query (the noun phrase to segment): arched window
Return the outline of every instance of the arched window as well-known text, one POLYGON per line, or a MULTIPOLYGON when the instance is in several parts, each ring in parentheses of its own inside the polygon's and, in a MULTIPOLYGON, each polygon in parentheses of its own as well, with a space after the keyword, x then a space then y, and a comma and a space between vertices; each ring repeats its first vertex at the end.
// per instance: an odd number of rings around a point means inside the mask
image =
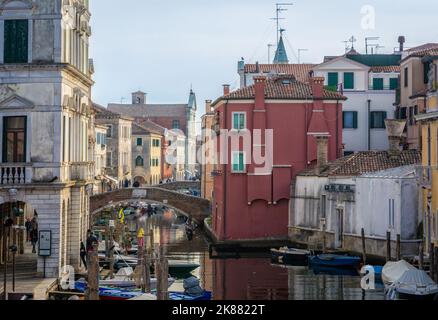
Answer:
POLYGON ((137 157, 135 162, 137 167, 145 166, 144 165, 144 161, 142 157, 140 156, 137 157))

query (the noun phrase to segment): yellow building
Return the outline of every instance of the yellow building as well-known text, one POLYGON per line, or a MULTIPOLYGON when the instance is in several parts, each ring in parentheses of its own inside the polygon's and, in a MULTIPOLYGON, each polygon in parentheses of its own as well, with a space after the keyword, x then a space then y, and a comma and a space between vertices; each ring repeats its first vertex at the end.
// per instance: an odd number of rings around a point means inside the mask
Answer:
POLYGON ((133 180, 135 185, 140 187, 148 185, 158 185, 162 179, 161 169, 162 155, 162 140, 163 136, 158 132, 137 123, 133 123, 132 128, 132 154, 133 180))
POLYGON ((422 211, 424 226, 424 237, 426 241, 426 250, 429 250, 431 242, 438 246, 438 95, 437 86, 438 80, 437 76, 438 60, 438 51, 432 52, 422 59, 423 63, 429 64, 428 83, 428 91, 426 95, 426 109, 424 113, 418 115, 416 119, 421 126, 422 146, 422 162, 423 168, 421 181, 423 201, 422 211))

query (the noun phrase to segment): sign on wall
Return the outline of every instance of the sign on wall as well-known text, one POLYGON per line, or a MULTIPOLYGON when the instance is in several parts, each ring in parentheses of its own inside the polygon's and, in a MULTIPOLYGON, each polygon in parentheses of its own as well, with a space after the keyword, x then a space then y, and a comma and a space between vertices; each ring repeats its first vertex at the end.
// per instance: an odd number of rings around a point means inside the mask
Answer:
POLYGON ((43 257, 47 257, 51 256, 51 242, 52 234, 50 230, 41 230, 39 233, 39 248, 38 255, 43 257))

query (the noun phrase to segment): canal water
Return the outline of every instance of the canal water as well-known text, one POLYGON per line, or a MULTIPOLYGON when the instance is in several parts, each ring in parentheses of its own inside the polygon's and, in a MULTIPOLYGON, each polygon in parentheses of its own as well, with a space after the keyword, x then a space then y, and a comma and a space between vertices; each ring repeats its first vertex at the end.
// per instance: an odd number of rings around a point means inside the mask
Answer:
MULTIPOLYGON (((203 287, 207 290, 212 292, 214 300, 384 300, 383 288, 377 285, 377 289, 372 291, 362 291, 360 283, 360 277, 353 275, 335 275, 324 272, 318 274, 306 267, 288 267, 271 264, 269 253, 253 253, 231 258, 211 258, 209 253, 207 240, 201 231, 196 230, 192 241, 188 241, 185 231, 185 217, 174 214, 164 215, 160 214, 147 218, 141 223, 149 230, 154 230, 154 242, 167 245, 167 254, 169 261, 176 260, 183 262, 196 263, 201 266, 191 273, 199 278, 203 287)), ((170 291, 183 291, 183 280, 178 280, 171 286, 170 291)), ((135 223, 132 222, 132 228, 135 229, 135 223)))

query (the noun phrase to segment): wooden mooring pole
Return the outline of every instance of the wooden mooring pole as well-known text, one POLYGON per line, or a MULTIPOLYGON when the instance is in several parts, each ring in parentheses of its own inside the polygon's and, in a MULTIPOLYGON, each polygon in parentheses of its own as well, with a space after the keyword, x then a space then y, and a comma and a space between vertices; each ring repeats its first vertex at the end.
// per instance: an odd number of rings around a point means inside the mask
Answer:
POLYGON ((93 251, 88 253, 88 261, 90 262, 88 267, 87 288, 87 292, 86 296, 87 300, 99 300, 99 273, 98 250, 98 244, 94 242, 93 247, 93 251))
POLYGON ((434 255, 435 251, 434 245, 432 242, 430 245, 429 255, 430 265, 430 276, 433 280, 435 277, 435 259, 434 255))
POLYGON ((438 247, 435 247, 434 250, 434 257, 435 263, 434 261, 435 270, 434 274, 435 276, 435 282, 437 282, 438 284, 438 247))
POLYGON ((391 232, 389 231, 387 232, 386 247, 387 245, 386 254, 386 260, 387 262, 391 261, 391 232))
POLYGON ((169 300, 168 293, 168 262, 166 256, 165 257, 166 251, 163 245, 159 246, 157 251, 158 255, 157 262, 155 267, 155 271, 157 279, 157 300, 169 300))
POLYGON ((401 235, 399 234, 397 234, 396 251, 396 257, 397 261, 400 261, 401 259, 401 235))
POLYGON ((419 246, 419 268, 420 270, 424 270, 424 240, 422 241, 421 242, 419 246))
POLYGON ((366 265, 367 259, 366 250, 366 246, 365 231, 363 227, 361 230, 362 246, 362 256, 364 265, 366 265))
POLYGON ((115 227, 111 226, 109 228, 109 244, 110 248, 109 253, 110 273, 109 275, 111 280, 112 279, 114 278, 114 228, 115 227))

